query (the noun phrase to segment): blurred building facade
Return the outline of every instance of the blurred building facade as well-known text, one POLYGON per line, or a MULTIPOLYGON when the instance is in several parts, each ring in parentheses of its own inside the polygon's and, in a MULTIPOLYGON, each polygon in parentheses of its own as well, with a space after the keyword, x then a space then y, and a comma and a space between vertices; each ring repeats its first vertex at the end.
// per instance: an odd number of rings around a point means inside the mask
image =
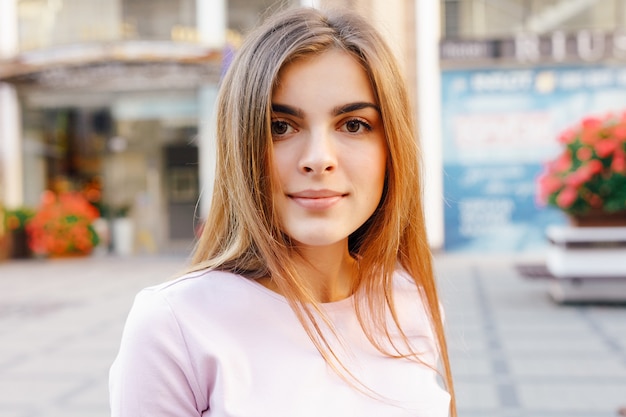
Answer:
POLYGON ((0 0, 0 202, 7 206, 36 206, 42 190, 54 188, 85 190, 111 217, 126 211, 133 218, 140 237, 136 246, 141 250, 164 251, 181 246, 188 247, 194 236, 194 224, 209 208, 214 166, 212 118, 219 80, 241 38, 267 14, 291 6, 348 7, 365 15, 386 35, 404 67, 416 103, 424 158, 426 213, 433 247, 490 249, 487 244, 517 250, 524 246, 504 244, 493 235, 509 229, 508 241, 526 240, 548 220, 536 216, 534 205, 532 182, 541 158, 549 153, 550 137, 565 123, 551 110, 532 108, 506 110, 507 103, 549 99, 560 76, 586 90, 585 77, 601 82, 608 75, 595 71, 599 65, 611 67, 614 83, 602 85, 612 89, 626 74, 619 73, 626 56, 626 0, 143 0, 0 0), (521 127, 536 126, 535 131, 524 131, 521 127), (530 85, 530 91, 512 91, 530 85), (579 72, 559 73, 573 67, 579 72))
POLYGON ((131 216, 135 225, 137 251, 165 251, 189 246, 194 237, 194 227, 208 208, 214 167, 212 130, 214 102, 220 77, 243 35, 273 11, 299 5, 316 7, 339 6, 359 8, 383 26, 401 56, 409 56, 405 33, 411 26, 413 2, 405 0, 382 1, 184 0, 1 0, 0 5, 0 202, 9 207, 36 206, 43 190, 81 190, 102 209, 103 217, 131 216))
POLYGON ((513 36, 520 32, 526 32, 543 35, 559 31, 570 33, 582 30, 588 30, 610 32, 624 28, 626 21, 626 3, 622 0, 442 0, 443 37, 447 38, 484 39, 513 36))

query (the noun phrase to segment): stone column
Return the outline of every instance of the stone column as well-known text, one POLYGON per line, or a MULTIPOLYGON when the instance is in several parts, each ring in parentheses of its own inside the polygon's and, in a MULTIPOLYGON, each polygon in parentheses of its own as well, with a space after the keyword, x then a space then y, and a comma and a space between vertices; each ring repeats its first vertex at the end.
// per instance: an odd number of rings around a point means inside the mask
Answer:
MULTIPOLYGON (((198 89, 198 137, 199 167, 199 179, 201 191, 198 216, 204 219, 209 211, 215 176, 216 152, 215 133, 216 129, 215 118, 215 103, 218 89, 217 85, 204 85, 198 89)), ((197 26, 199 42, 211 48, 223 50, 226 46, 227 16, 227 0, 196 0, 197 26)))
POLYGON ((204 86, 199 89, 198 96, 198 107, 199 111, 198 120, 198 147, 199 169, 199 180, 201 192, 199 206, 198 217, 205 219, 209 211, 214 186, 216 162, 216 119, 215 115, 216 111, 215 107, 218 87, 214 85, 212 86, 204 86))
POLYGON ((227 25, 227 0, 196 0, 196 20, 199 42, 213 48, 221 48, 225 45, 227 25))
POLYGON ((0 28, 3 28, 0 32, 0 60, 13 58, 17 54, 18 50, 17 7, 17 0, 2 0, 0 3, 0 28))
MULTIPOLYGON (((15 207, 23 204, 23 164, 21 120, 19 101, 15 87, 7 83, 0 82, 0 201, 8 207, 15 207)), ((0 5, 0 49, 0 61, 13 59, 18 51, 17 6, 17 0, 1 0, 0 5)))
POLYGON ((444 242, 443 175, 442 137, 441 126, 441 78, 438 49, 440 29, 440 1, 418 1, 415 8, 417 71, 417 106, 419 110, 417 115, 422 153, 422 170, 424 177, 424 199, 426 222, 431 247, 436 248, 442 247, 444 242))
POLYGON ((320 0, 299 0, 299 2, 300 6, 305 7, 319 8, 320 6, 320 0))

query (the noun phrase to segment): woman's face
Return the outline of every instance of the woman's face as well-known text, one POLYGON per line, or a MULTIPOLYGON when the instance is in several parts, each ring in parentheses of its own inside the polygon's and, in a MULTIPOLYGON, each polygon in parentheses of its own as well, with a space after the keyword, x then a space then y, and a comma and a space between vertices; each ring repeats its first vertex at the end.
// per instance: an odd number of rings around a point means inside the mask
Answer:
POLYGON ((339 50, 331 50, 321 54, 292 62, 282 69, 272 99, 273 173, 278 182, 273 198, 280 219, 283 232, 300 245, 319 247, 345 243, 348 236, 356 230, 372 215, 380 201, 384 185, 387 153, 383 124, 377 103, 366 72, 350 54, 339 50))

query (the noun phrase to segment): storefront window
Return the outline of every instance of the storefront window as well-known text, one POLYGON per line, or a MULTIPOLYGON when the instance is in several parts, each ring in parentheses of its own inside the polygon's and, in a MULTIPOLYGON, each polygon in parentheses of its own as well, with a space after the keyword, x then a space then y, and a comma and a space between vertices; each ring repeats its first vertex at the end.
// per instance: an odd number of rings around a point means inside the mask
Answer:
POLYGON ((299 4, 298 0, 285 1, 277 0, 229 0, 227 16, 228 20, 228 29, 238 33, 244 34, 261 22, 263 18, 269 13, 275 12, 284 8, 288 7, 292 4, 299 4))
POLYGON ((122 0, 121 5, 121 12, 124 38, 136 39, 190 41, 197 40, 196 29, 196 0, 122 0))
POLYGON ((194 237, 194 223, 195 209, 199 196, 198 150, 196 142, 198 105, 195 92, 190 91, 172 91, 168 92, 138 92, 101 96, 97 102, 85 100, 84 96, 53 93, 33 95, 24 105, 24 169, 26 173, 25 200, 29 205, 36 206, 44 190, 65 191, 79 191, 100 211, 101 217, 112 221, 122 217, 132 221, 136 233, 135 252, 152 252, 158 250, 167 250, 179 242, 186 246, 194 237))
MULTIPOLYGON (((167 40, 193 42, 198 41, 197 22, 197 2, 209 0, 61 0, 18 0, 19 49, 25 51, 73 43, 110 41, 128 39, 157 40, 167 40)), ((226 0, 227 29, 242 34, 246 33, 255 26, 267 15, 301 2, 297 0, 226 0)))
POLYGON ((116 1, 78 0, 18 0, 18 11, 19 47, 21 51, 48 47, 56 45, 90 41, 107 41, 121 38, 120 2, 116 1))
POLYGON ((193 41, 197 39, 195 27, 196 0, 118 0, 112 1, 90 0, 18 0, 19 49, 23 51, 73 43, 130 39, 193 41))
POLYGON ((541 34, 560 30, 566 32, 575 32, 585 29, 603 31, 607 32, 626 27, 626 0, 601 0, 590 2, 527 0, 512 0, 500 1, 478 0, 441 0, 442 9, 444 37, 453 38, 482 38, 511 36, 520 31, 524 31, 541 34))

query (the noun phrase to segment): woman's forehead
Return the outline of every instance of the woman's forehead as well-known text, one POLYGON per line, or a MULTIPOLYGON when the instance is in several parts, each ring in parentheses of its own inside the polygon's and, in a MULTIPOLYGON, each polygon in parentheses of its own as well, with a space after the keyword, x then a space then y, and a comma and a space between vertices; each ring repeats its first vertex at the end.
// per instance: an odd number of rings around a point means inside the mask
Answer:
POLYGON ((317 54, 310 54, 289 62, 280 70, 272 91, 272 103, 277 96, 295 99, 302 97, 304 89, 312 83, 317 84, 317 94, 345 94, 349 96, 359 96, 359 101, 376 102, 376 96, 368 73, 358 58, 350 52, 337 48, 333 48, 317 54), (336 91, 326 87, 334 84, 336 91))

